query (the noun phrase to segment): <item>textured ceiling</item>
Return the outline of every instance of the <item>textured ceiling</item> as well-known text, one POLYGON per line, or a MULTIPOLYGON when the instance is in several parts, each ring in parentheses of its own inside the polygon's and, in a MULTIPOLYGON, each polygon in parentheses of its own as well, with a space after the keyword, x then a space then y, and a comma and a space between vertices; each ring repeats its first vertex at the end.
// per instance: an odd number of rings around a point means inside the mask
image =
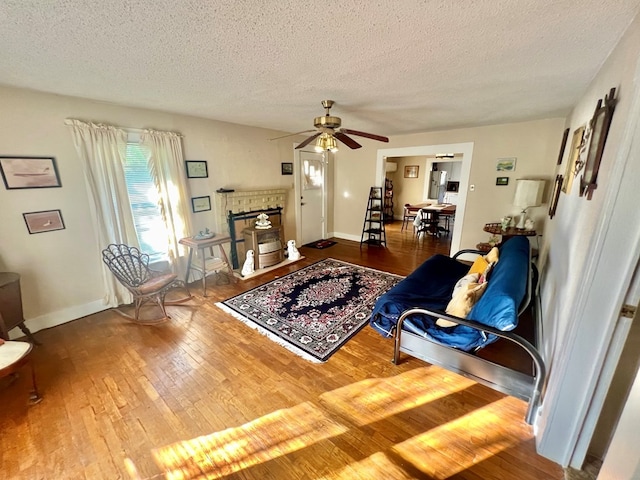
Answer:
POLYGON ((0 84, 197 116, 291 132, 312 128, 312 118, 323 114, 321 99, 336 100, 332 114, 342 117, 344 127, 390 135, 464 126, 500 123, 564 115, 569 112, 639 10, 640 0, 357 0, 208 0, 1 0, 0 5, 0 84))

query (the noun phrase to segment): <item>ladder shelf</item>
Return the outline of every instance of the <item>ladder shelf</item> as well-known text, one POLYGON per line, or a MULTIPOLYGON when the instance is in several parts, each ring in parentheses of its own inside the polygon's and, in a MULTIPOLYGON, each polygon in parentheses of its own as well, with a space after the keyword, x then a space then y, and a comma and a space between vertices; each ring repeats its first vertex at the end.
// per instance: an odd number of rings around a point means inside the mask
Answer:
POLYGON ((362 231, 360 246, 362 248, 362 244, 386 247, 386 237, 384 221, 383 202, 383 196, 382 187, 371 187, 362 231))

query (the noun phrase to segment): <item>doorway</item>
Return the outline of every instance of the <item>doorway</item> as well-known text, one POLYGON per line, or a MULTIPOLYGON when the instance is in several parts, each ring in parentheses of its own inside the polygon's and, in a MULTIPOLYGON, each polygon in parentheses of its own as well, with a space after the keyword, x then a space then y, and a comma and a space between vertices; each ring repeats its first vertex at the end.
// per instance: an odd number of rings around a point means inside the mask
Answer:
POLYGON ((385 181, 385 168, 386 158, 397 157, 414 157, 416 156, 425 157, 424 164, 425 169, 429 168, 427 165, 426 156, 435 160, 437 155, 453 153, 460 159, 461 163, 460 179, 457 187, 458 191, 456 213, 456 221, 454 223, 450 251, 455 252, 460 249, 462 231, 472 159, 473 149, 473 142, 465 143, 436 145, 382 149, 377 150, 376 179, 376 186, 383 186, 385 181))
POLYGON ((294 150, 295 200, 295 209, 297 229, 296 235, 299 240, 300 246, 326 238, 327 232, 326 214, 327 210, 327 195, 326 172, 327 168, 326 152, 315 152, 300 150, 294 150))

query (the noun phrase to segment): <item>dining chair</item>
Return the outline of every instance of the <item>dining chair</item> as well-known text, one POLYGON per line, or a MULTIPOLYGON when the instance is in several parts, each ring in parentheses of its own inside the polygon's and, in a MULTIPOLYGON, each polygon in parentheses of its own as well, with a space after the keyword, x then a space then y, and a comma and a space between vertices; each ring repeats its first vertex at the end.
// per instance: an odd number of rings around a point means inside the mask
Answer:
POLYGON ((403 221, 401 229, 402 232, 404 229, 411 221, 412 224, 416 217, 416 213, 410 211, 410 203, 409 205, 408 203, 404 205, 403 217, 403 221))

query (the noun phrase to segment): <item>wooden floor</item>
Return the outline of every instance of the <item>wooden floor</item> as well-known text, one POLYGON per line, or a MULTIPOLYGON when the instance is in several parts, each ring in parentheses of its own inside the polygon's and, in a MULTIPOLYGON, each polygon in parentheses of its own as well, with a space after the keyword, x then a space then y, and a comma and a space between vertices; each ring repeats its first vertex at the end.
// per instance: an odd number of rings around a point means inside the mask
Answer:
MULTIPOLYGON (((177 448, 192 448, 194 457, 200 454, 198 445, 212 445, 226 460, 222 467, 198 478, 253 479, 511 479, 562 479, 562 468, 536 455, 531 426, 524 424, 525 403, 410 357, 397 367, 391 363, 392 343, 367 326, 324 364, 312 364, 298 357, 216 308, 215 303, 327 256, 404 275, 435 252, 448 252, 449 240, 428 238, 416 243, 411 231, 399 233, 399 223, 388 226, 388 249, 339 240, 337 245, 323 250, 299 248, 306 259, 251 280, 217 286, 212 278, 206 299, 195 284, 192 306, 170 307, 171 321, 158 326, 137 326, 112 311, 105 311, 35 334, 42 346, 36 348, 34 355, 43 402, 28 407, 29 374, 26 370, 14 384, 0 383, 0 476, 4 479, 103 479, 131 478, 124 462, 129 458, 142 478, 165 478, 158 464, 168 464, 177 448), (196 441, 173 445, 204 436, 196 441)), ((178 475, 166 478, 197 478, 178 475)))

